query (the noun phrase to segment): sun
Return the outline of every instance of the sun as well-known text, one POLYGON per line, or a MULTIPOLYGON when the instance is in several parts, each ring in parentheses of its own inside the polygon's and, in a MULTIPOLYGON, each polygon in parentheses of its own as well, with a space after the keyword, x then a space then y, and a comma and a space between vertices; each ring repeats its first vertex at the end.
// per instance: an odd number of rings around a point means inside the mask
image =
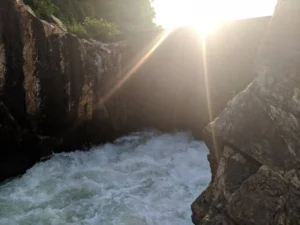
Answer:
POLYGON ((172 28, 180 26, 193 26, 203 33, 206 33, 212 31, 222 23, 226 21, 245 18, 271 15, 274 11, 276 0, 212 0, 154 0, 154 7, 156 11, 156 17, 155 22, 166 28, 172 28))
POLYGON ((214 10, 213 6, 209 0, 205 1, 189 0, 156 0, 154 6, 156 10, 157 16, 157 22, 168 28, 172 28, 180 26, 193 26, 202 32, 207 32, 213 29, 222 21, 220 17, 218 17, 217 10, 214 10))
POLYGON ((214 30, 220 25, 223 23, 222 19, 215 17, 216 18, 208 17, 204 17, 197 20, 192 21, 189 23, 185 25, 189 25, 192 26, 201 33, 204 34, 206 34, 214 30))

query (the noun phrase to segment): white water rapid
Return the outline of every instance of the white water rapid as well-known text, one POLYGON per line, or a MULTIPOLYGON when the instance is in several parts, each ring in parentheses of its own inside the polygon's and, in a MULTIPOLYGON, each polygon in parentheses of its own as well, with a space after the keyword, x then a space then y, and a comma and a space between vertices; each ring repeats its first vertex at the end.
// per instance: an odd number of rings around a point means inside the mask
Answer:
POLYGON ((93 148, 88 152, 79 152, 56 154, 48 161, 39 163, 29 170, 22 177, 0 184, 0 225, 7 225, 122 225, 192 225, 190 205, 207 185, 210 179, 210 171, 207 159, 207 149, 203 143, 194 140, 186 133, 164 134, 153 132, 140 132, 119 139, 113 143, 93 148))

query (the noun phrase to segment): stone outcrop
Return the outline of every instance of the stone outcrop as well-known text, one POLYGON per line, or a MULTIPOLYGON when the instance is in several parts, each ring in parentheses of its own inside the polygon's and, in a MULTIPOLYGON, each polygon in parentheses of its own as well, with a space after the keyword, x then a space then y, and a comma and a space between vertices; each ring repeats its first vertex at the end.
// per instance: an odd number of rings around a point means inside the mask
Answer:
POLYGON ((293 0, 283 0, 278 2, 274 15, 266 33, 257 61, 257 78, 243 91, 234 98, 221 113, 205 130, 206 142, 210 149, 208 158, 210 162, 212 171, 212 179, 208 187, 195 201, 192 205, 192 221, 197 225, 300 225, 300 135, 300 99, 300 2, 293 0))
POLYGON ((31 166, 40 159, 50 155, 52 151, 71 150, 82 147, 86 143, 102 143, 116 138, 113 129, 112 122, 104 104, 101 99, 108 86, 108 80, 120 73, 122 61, 121 55, 124 48, 122 43, 106 45, 100 43, 82 40, 50 23, 38 20, 30 9, 17 1, 9 0, 2 0, 0 4, 0 132, 1 153, 0 162, 0 180, 18 174, 31 166))
POLYGON ((163 37, 165 33, 146 33, 129 38, 126 42, 105 44, 90 40, 82 40, 67 32, 58 19, 52 16, 45 21, 36 18, 33 11, 19 0, 0 0, 0 7, 0 181, 23 172, 41 159, 45 159, 54 152, 69 151, 103 143, 130 132, 146 128, 154 128, 164 131, 171 131, 175 129, 189 130, 201 138, 201 132, 205 125, 223 109, 227 101, 244 88, 253 80, 254 74, 250 72, 254 64, 255 55, 269 18, 243 20, 225 24, 206 38, 204 49, 202 37, 192 28, 181 28, 170 33, 158 46, 157 41, 163 37))

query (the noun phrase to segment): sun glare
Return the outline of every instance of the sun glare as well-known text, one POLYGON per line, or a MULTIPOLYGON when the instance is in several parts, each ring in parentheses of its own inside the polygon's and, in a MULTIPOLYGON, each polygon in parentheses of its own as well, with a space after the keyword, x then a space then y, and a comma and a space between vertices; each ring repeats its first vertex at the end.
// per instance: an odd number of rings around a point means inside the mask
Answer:
MULTIPOLYGON (((169 28, 156 40, 150 46, 142 57, 136 59, 135 64, 117 84, 113 87, 110 90, 99 103, 98 107, 103 107, 103 104, 123 85, 135 75, 135 73, 168 36, 174 28, 181 26, 192 26, 201 32, 203 42, 202 44, 205 50, 205 44, 206 33, 213 30, 224 21, 253 17, 265 16, 273 14, 276 3, 277 0, 200 0, 154 0, 153 6, 156 12, 156 23, 161 25, 165 28, 169 28)), ((206 68, 205 70, 205 76, 208 78, 206 68)), ((205 58, 205 51, 203 53, 205 58)), ((208 102, 210 102, 209 97, 208 98, 208 102)), ((204 63, 206 65, 205 60, 204 63)))
POLYGON ((189 26, 193 26, 203 33, 207 33, 215 28, 224 21, 228 21, 238 19, 271 15, 273 13, 276 2, 276 0, 202 0, 154 0, 154 7, 156 11, 156 22, 166 28, 171 28, 188 25, 189 26))

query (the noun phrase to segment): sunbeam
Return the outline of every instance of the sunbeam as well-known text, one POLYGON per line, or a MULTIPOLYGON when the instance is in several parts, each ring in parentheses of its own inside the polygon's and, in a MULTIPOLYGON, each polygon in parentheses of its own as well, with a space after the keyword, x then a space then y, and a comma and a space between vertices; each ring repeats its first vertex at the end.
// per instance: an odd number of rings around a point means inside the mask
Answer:
MULTIPOLYGON (((206 36, 203 32, 201 35, 202 51, 202 53, 204 73, 205 86, 207 99, 208 113, 210 124, 214 119, 212 111, 212 106, 210 89, 209 82, 209 77, 207 64, 206 49, 206 36)), ((218 153, 217 148, 218 148, 215 134, 213 124, 211 127, 211 131, 213 146, 216 151, 215 153, 217 156, 218 158, 218 153)))
POLYGON ((102 99, 101 105, 102 104, 104 104, 114 93, 130 79, 134 74, 145 62, 151 55, 160 45, 168 36, 171 33, 172 29, 168 29, 170 30, 167 30, 155 40, 153 44, 151 45, 150 50, 148 50, 146 54, 128 71, 120 81, 116 84, 106 93, 102 99))
MULTIPOLYGON (((122 78, 117 82, 110 88, 109 89, 107 93, 102 95, 103 96, 98 103, 94 105, 94 110, 97 109, 101 108, 106 112, 104 113, 109 114, 106 107, 105 106, 105 102, 107 101, 131 78, 134 74, 146 61, 151 55, 160 45, 169 35, 172 31, 174 29, 169 29, 167 30, 166 30, 158 37, 151 43, 146 51, 146 53, 143 57, 136 59, 137 63, 135 63, 127 64, 127 66, 123 71, 129 71, 124 75, 124 77, 122 73, 122 78)), ((70 127, 66 133, 70 132, 71 130, 75 130, 76 127, 80 125, 81 121, 79 121, 70 127)))

